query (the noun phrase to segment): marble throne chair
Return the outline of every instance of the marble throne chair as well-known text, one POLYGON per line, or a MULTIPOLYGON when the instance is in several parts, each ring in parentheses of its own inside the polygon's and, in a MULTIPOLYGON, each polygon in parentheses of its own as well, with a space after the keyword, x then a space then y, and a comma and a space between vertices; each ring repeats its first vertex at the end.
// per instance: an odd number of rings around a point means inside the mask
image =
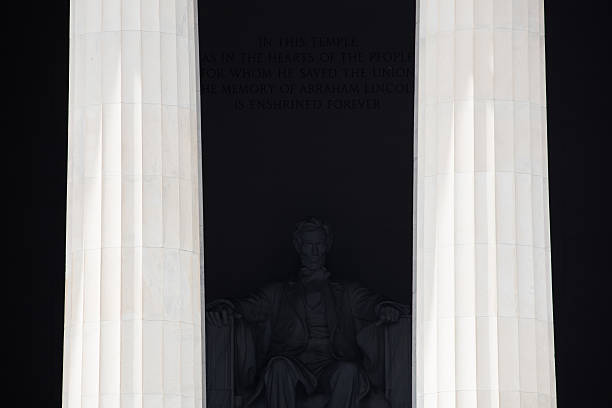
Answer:
MULTIPOLYGON (((237 345, 237 325, 233 319, 229 325, 218 327, 206 322, 206 403, 207 408, 247 408, 247 403, 248 395, 241 390, 238 370, 237 345)), ((411 375, 412 371, 411 364, 412 352, 411 348, 412 328, 411 317, 408 312, 402 314, 397 323, 376 327, 384 344, 384 355, 379 357, 384 360, 381 365, 382 369, 382 381, 381 394, 373 398, 366 397, 361 405, 368 407, 410 408, 412 404, 411 399, 411 375), (382 398, 383 404, 378 403, 370 404, 365 401, 374 401, 382 398)), ((327 396, 320 394, 315 395, 298 400, 298 408, 326 408, 327 396)), ((256 401, 248 405, 249 408, 265 408, 264 398, 260 398, 256 401)))

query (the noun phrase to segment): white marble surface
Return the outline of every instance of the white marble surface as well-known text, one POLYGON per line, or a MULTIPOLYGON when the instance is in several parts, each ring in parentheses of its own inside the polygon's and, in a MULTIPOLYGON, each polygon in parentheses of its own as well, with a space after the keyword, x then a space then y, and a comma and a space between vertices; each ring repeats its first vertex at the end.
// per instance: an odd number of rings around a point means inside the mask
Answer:
POLYGON ((416 406, 424 408, 468 407, 491 408, 556 407, 548 211, 543 0, 420 0, 417 9, 417 70, 415 175, 415 270, 414 293, 416 406))
POLYGON ((65 408, 88 407, 202 407, 201 315, 200 311, 201 201, 198 79, 195 5, 193 0, 72 0, 70 26, 69 161, 68 165, 66 285, 63 402, 65 408))

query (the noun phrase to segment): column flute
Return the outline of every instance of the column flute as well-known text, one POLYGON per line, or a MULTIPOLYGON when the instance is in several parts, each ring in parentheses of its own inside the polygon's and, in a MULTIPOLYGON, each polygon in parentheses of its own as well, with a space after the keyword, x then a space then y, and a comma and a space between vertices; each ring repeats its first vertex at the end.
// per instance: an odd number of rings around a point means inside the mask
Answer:
POLYGON ((415 152, 415 265, 414 296, 416 329, 416 407, 552 407, 556 406, 549 232, 543 0, 420 0, 417 13, 417 78, 415 152))
POLYGON ((71 0, 70 27, 68 165, 63 407, 202 407, 202 385, 200 299, 200 224, 199 116, 196 12, 194 0, 71 0))

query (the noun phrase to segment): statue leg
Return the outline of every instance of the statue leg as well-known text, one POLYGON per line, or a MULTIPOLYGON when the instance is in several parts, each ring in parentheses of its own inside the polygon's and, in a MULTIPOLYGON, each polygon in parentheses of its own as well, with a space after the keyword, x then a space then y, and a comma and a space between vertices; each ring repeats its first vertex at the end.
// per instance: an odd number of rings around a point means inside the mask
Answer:
POLYGON ((328 393, 331 396, 327 408, 358 408, 358 399, 360 386, 359 381, 360 374, 358 365, 350 362, 337 362, 332 364, 327 368, 323 372, 319 378, 319 383, 324 392, 328 393))
POLYGON ((267 404, 267 408, 295 408, 296 402, 296 387, 298 380, 294 367, 291 366, 291 362, 282 358, 274 358, 269 363, 266 369, 264 376, 265 391, 267 404))

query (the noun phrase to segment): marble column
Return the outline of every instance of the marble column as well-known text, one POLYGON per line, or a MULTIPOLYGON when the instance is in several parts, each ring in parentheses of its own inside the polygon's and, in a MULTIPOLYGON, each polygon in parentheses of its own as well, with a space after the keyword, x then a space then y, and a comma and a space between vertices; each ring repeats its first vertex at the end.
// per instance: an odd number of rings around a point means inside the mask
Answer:
POLYGON ((194 0, 72 0, 70 21, 69 124, 64 355, 63 406, 67 408, 202 407, 202 389, 200 287, 200 221, 199 122, 196 14, 194 0))
POLYGON ((417 15, 417 72, 415 170, 415 271, 414 294, 416 342, 416 407, 540 408, 556 406, 550 257, 546 126, 543 0, 420 0, 417 15))

